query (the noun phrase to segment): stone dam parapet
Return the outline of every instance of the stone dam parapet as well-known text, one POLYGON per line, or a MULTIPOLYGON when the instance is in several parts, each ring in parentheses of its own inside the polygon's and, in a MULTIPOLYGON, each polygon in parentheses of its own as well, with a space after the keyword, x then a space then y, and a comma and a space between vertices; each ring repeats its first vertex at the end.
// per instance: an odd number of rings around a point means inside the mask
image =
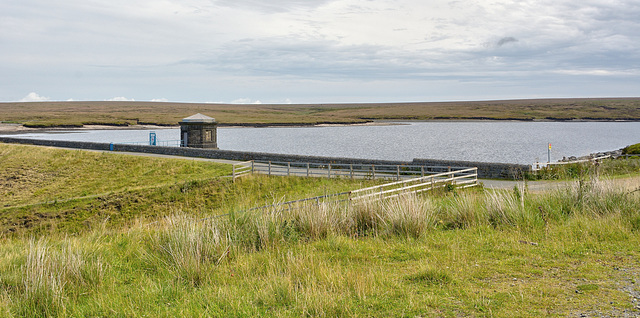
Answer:
POLYGON ((501 163, 424 159, 414 159, 410 161, 401 161, 349 158, 281 154, 213 149, 205 149, 182 147, 172 147, 141 145, 118 144, 72 141, 47 140, 5 137, 0 137, 0 142, 5 143, 24 144, 67 148, 109 151, 120 152, 131 152, 201 158, 246 161, 252 160, 282 162, 304 162, 321 163, 352 164, 401 165, 414 165, 456 167, 478 167, 478 178, 491 179, 513 179, 520 178, 523 173, 531 171, 531 165, 501 163))

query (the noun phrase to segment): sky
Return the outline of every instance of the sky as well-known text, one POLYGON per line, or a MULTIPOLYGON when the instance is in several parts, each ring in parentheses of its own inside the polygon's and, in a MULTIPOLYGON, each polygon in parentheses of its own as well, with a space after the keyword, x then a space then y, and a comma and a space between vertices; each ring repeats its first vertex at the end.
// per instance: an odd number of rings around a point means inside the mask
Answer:
POLYGON ((640 0, 499 0, 455 1, 433 0, 32 0, 1 0, 0 5, 0 101, 89 101, 122 100, 259 104, 308 103, 415 102, 565 97, 640 97, 640 0))

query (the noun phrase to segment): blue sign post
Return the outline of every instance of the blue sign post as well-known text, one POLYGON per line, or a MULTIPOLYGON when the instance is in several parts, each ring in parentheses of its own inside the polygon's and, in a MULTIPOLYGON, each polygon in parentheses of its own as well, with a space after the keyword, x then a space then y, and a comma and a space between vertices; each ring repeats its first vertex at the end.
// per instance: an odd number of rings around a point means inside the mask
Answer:
POLYGON ((152 131, 151 133, 150 131, 149 140, 149 145, 156 146, 157 141, 156 137, 156 133, 152 131))

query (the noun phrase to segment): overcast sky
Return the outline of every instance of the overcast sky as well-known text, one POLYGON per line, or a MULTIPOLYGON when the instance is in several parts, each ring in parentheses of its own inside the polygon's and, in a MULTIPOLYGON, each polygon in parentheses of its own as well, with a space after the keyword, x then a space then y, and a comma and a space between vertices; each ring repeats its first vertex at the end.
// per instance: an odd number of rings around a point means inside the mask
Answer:
POLYGON ((557 97, 617 97, 640 96, 640 0, 494 0, 488 1, 398 0, 1 0, 0 5, 0 101, 63 100, 118 100, 244 103, 306 103, 470 100, 557 97))

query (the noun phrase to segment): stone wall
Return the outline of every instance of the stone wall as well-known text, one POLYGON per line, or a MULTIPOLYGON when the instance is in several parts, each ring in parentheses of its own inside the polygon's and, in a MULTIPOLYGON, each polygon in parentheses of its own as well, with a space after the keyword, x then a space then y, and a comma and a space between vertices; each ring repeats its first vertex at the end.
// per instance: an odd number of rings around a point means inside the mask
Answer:
POLYGON ((256 152, 249 152, 213 149, 205 149, 181 147, 171 147, 140 145, 118 144, 70 141, 42 140, 6 137, 0 137, 0 142, 80 149, 99 150, 109 151, 113 145, 113 151, 122 152, 132 152, 191 157, 245 161, 252 160, 282 162, 301 162, 351 164, 403 165, 416 165, 450 167, 454 168, 471 167, 478 167, 478 177, 494 179, 512 179, 520 177, 523 172, 530 171, 530 166, 526 165, 498 163, 423 159, 415 159, 411 161, 400 161, 365 159, 333 157, 279 154, 256 152))
POLYGON ((531 171, 531 165, 500 163, 475 162, 469 161, 455 161, 445 160, 423 159, 414 159, 413 163, 417 165, 436 166, 441 166, 474 167, 478 168, 478 178, 495 179, 521 179, 525 173, 531 171))

